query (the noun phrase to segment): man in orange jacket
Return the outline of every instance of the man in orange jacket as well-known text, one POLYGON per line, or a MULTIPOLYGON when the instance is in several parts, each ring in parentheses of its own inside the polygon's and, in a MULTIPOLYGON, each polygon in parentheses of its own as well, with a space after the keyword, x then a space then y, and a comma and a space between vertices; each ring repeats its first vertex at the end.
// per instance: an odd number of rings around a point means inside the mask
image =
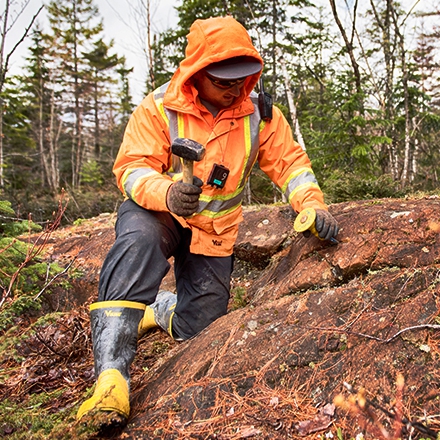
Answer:
POLYGON ((85 415, 97 415, 103 426, 125 423, 129 415, 129 367, 135 355, 138 335, 158 325, 178 341, 194 336, 215 320, 227 312, 233 259, 233 249, 242 217, 241 207, 246 182, 257 160, 260 167, 283 192, 296 212, 312 207, 316 212, 316 229, 322 239, 330 239, 338 234, 338 224, 328 211, 306 153, 292 138, 292 130, 280 111, 274 106, 271 120, 261 116, 257 95, 253 91, 262 71, 263 62, 244 27, 230 16, 194 21, 187 38, 186 56, 170 81, 146 97, 134 112, 127 126, 122 144, 114 165, 118 186, 126 198, 119 211, 116 226, 116 240, 103 265, 100 277, 98 302, 91 305, 91 325, 97 382, 94 395, 80 406, 77 417, 82 420, 85 415), (187 138, 204 145, 206 153, 203 158, 194 164, 194 184, 183 183, 180 159, 172 155, 170 147, 176 138, 187 138), (161 282, 171 267, 168 260, 173 256, 177 295, 170 292, 158 292, 161 282))

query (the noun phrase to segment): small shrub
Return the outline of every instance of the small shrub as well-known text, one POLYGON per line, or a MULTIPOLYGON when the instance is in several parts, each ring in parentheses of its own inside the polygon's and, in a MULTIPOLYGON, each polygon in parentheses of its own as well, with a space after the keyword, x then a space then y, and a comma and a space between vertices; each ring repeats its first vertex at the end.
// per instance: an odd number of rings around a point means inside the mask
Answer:
POLYGON ((100 165, 96 161, 92 160, 85 163, 82 168, 81 175, 81 179, 83 183, 90 185, 99 186, 103 185, 105 181, 100 165))
POLYGON ((49 438, 54 427, 62 423, 69 418, 73 418, 72 413, 72 408, 68 408, 60 411, 53 412, 52 408, 60 395, 67 391, 62 389, 47 393, 32 394, 23 403, 17 403, 8 399, 3 400, 0 404, 0 416, 2 420, 2 428, 8 432, 8 438, 12 440, 30 439, 41 440, 49 438))
POLYGON ((390 175, 383 175, 379 177, 366 177, 351 173, 344 174, 339 172, 336 172, 323 182, 319 182, 330 203, 335 203, 353 200, 361 200, 381 198, 393 198, 405 195, 399 188, 399 182, 394 181, 390 175))
POLYGON ((235 287, 232 291, 233 295, 232 306, 232 310, 237 310, 237 309, 245 307, 248 303, 247 292, 243 287, 235 287))
POLYGON ((38 232, 42 230, 41 226, 31 221, 27 220, 18 220, 16 217, 15 211, 13 210, 9 201, 4 201, 0 200, 0 232, 3 237, 16 237, 25 233, 30 232, 38 232))
POLYGON ((24 313, 28 313, 32 311, 38 311, 41 307, 41 303, 39 299, 35 300, 31 297, 27 295, 17 297, 14 301, 8 302, 5 304, 0 312, 0 333, 4 332, 14 324, 16 320, 20 318, 24 313))
MULTIPOLYGON (((0 239, 0 283, 2 293, 0 305, 0 334, 16 323, 22 315, 33 313, 41 309, 41 302, 37 295, 48 281, 64 270, 55 263, 49 266, 37 259, 43 247, 15 238, 24 232, 34 231, 41 231, 41 227, 30 221, 21 221, 11 217, 11 210, 9 202, 0 202, 0 213, 8 213, 8 217, 1 216, 2 221, 0 228, 3 235, 0 239)), ((57 280, 51 287, 61 284, 62 280, 57 280)), ((42 236, 42 244, 47 237, 42 236)))

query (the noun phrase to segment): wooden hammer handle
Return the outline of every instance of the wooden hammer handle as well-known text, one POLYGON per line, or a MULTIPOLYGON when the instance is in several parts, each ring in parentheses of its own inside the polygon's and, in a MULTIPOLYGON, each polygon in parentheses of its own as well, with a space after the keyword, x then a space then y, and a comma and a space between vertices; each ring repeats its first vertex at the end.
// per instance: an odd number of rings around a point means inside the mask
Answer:
POLYGON ((183 159, 183 181, 184 183, 193 184, 193 161, 189 160, 183 159))

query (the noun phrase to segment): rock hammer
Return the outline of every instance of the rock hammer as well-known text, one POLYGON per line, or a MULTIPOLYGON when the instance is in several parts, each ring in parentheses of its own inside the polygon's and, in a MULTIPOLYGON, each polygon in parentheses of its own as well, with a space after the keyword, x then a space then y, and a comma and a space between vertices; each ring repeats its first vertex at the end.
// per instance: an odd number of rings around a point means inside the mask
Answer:
POLYGON ((183 183, 193 184, 193 165, 194 161, 201 161, 205 154, 205 150, 204 146, 197 142, 193 140, 186 138, 176 138, 173 142, 171 146, 171 153, 183 159, 183 183))

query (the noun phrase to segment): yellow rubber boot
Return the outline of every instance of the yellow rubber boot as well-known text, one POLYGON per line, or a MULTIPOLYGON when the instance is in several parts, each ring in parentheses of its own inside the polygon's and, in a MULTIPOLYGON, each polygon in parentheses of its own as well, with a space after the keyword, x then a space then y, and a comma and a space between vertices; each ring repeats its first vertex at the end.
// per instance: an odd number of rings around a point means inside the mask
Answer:
POLYGON ((97 382, 93 396, 81 405, 77 414, 77 420, 84 421, 88 425, 98 428, 104 428, 125 425, 130 412, 129 395, 129 369, 136 353, 139 323, 144 315, 145 304, 127 301, 106 301, 94 303, 90 306, 90 314, 95 370, 97 382))
POLYGON ((119 371, 115 369, 110 369, 104 371, 99 375, 94 393, 92 397, 84 402, 80 407, 77 414, 77 419, 81 419, 84 415, 97 410, 111 412, 115 411, 124 418, 127 419, 130 413, 129 394, 129 388, 127 382, 119 371))
POLYGON ((144 315, 143 317, 139 323, 138 330, 138 338, 140 338, 146 334, 149 330, 159 327, 155 320, 154 315, 154 310, 149 306, 147 306, 145 310, 144 315))
POLYGON ((160 291, 158 294, 154 303, 146 307, 143 317, 139 324, 138 333, 140 339, 148 330, 159 327, 173 337, 172 332, 172 319, 177 300, 177 295, 169 291, 160 291))

